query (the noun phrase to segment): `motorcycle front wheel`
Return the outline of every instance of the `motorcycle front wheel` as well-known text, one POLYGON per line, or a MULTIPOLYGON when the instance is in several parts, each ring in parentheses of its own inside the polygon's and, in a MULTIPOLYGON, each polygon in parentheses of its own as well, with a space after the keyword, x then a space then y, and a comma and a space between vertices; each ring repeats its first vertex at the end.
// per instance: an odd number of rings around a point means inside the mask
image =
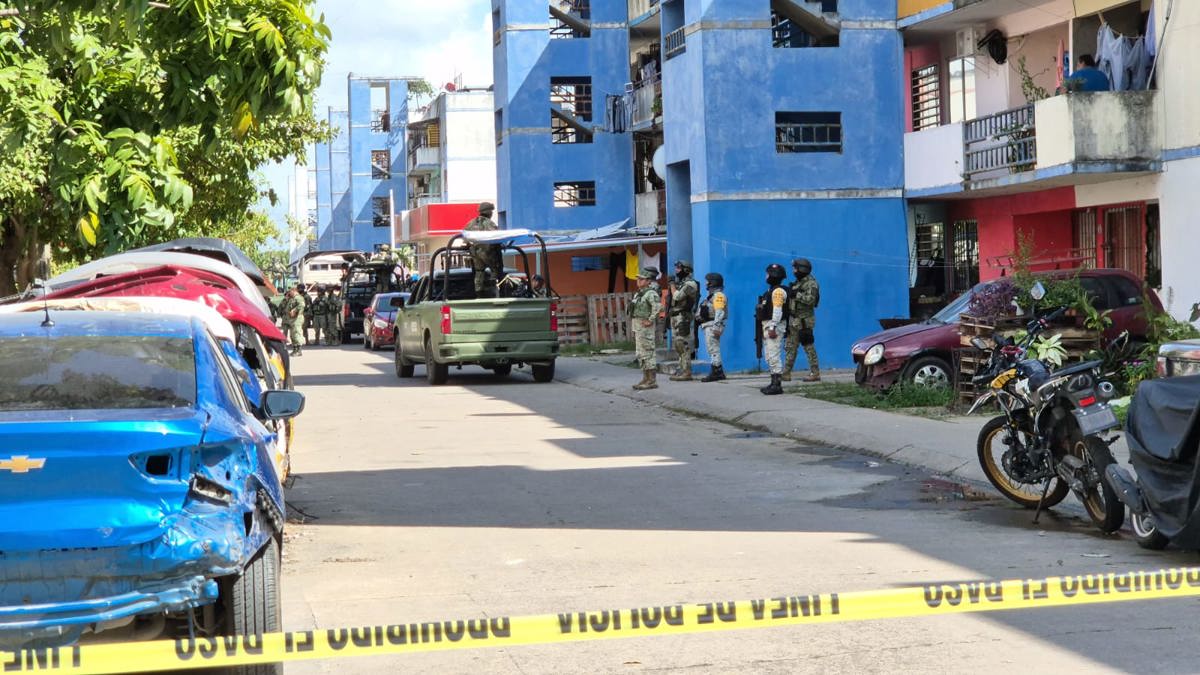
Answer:
POLYGON ((1157 530, 1156 522, 1152 516, 1144 515, 1131 511, 1131 527, 1138 545, 1144 549, 1153 550, 1161 550, 1168 546, 1169 540, 1157 530))
MULTIPOLYGON (((1103 532, 1107 534, 1115 532, 1121 527, 1125 518, 1125 507, 1114 490, 1105 479, 1099 478, 1094 485, 1089 486, 1082 497, 1085 509, 1096 526, 1103 532)), ((1107 456, 1108 450, 1101 441, 1095 438, 1078 438, 1078 431, 1074 431, 1075 439, 1071 447, 1071 453, 1093 468, 1099 476, 1103 475, 1104 467, 1096 467, 1095 458, 1107 456)))
MULTIPOLYGON (((977 445, 978 458, 982 469, 990 482, 1008 499, 1026 508, 1032 509, 1037 507, 1041 499, 1044 483, 1029 483, 1010 475, 1004 467, 1003 456, 1011 447, 1003 441, 1012 433, 1005 416, 998 416, 988 421, 979 434, 977 445)), ((1069 485, 1056 477, 1051 479, 1054 483, 1046 494, 1042 507, 1051 507, 1060 503, 1069 494, 1069 485)), ((1022 431, 1020 441, 1027 447, 1036 441, 1031 434, 1022 431)))

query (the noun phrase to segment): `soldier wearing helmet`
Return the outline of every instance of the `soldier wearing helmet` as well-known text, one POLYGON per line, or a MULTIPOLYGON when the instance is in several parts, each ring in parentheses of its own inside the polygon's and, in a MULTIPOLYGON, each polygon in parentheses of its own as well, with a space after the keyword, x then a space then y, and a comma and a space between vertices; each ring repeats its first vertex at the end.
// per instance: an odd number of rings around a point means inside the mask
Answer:
POLYGON ((784 381, 790 381, 792 370, 798 354, 799 348, 803 347, 809 365, 810 375, 802 379, 805 382, 820 382, 819 362, 815 346, 815 310, 819 303, 820 291, 818 281, 811 275, 812 263, 804 258, 795 258, 792 263, 795 279, 790 288, 791 296, 791 308, 786 347, 786 358, 782 377, 784 381))
POLYGON ((725 327, 727 312, 727 299, 724 289, 723 275, 715 272, 711 272, 705 275, 707 296, 701 305, 699 316, 700 326, 704 331, 706 349, 711 361, 711 372, 701 380, 707 382, 717 381, 726 379, 723 369, 720 343, 725 327))
POLYGON ((637 280, 638 289, 627 309, 638 362, 643 374, 643 379, 632 387, 636 390, 657 389, 656 377, 657 372, 655 332, 661 305, 657 280, 659 273, 656 267, 646 266, 640 270, 637 280))
POLYGON ((327 325, 326 315, 328 302, 327 290, 326 285, 322 284, 317 286, 317 295, 312 304, 314 337, 313 344, 318 345, 322 344, 322 333, 325 332, 326 342, 328 338, 327 325))
MULTIPOLYGON (((496 297, 497 282, 503 275, 503 259, 501 246, 497 244, 474 243, 470 244, 470 253, 474 275, 474 285, 476 297, 496 297), (487 270, 491 270, 492 276, 489 283, 487 270)), ((482 202, 478 208, 478 215, 464 227, 464 231, 490 231, 498 229, 496 224, 491 220, 495 207, 491 202, 482 202)))
POLYGON ((782 265, 773 262, 766 269, 767 291, 759 298, 756 315, 760 325, 764 352, 770 371, 771 383, 759 390, 766 395, 777 395, 783 393, 781 383, 783 369, 782 348, 787 329, 791 302, 789 289, 783 284, 787 277, 786 271, 782 265))
POLYGON ((678 371, 669 378, 673 381, 692 381, 691 358, 694 347, 693 343, 695 322, 695 312, 699 296, 699 285, 692 275, 692 264, 686 260, 677 260, 674 266, 675 275, 670 285, 670 324, 672 332, 672 345, 678 356, 678 371))

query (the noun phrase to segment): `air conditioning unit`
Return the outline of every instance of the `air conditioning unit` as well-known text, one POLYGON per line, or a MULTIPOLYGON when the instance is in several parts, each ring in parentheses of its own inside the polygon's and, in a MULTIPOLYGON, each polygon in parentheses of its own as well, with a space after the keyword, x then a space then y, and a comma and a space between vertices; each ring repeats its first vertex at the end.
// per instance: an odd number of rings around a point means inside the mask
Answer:
POLYGON ((956 32, 956 57, 963 58, 973 56, 977 51, 977 45, 982 36, 981 30, 976 27, 973 26, 960 29, 956 32))

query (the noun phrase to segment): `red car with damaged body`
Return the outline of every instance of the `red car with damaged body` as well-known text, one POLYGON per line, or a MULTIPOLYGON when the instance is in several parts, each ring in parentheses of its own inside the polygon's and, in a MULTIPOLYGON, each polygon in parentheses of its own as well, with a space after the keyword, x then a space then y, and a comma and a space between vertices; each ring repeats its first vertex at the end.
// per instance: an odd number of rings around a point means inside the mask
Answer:
POLYGON ((373 350, 395 344, 395 320, 398 309, 392 305, 393 298, 400 298, 407 302, 411 294, 407 292, 378 293, 372 298, 371 302, 364 310, 364 347, 373 350))
MULTIPOLYGON (((856 367, 856 383, 875 389, 886 389, 899 382, 925 386, 949 386, 953 381, 953 351, 960 347, 959 316, 967 311, 972 295, 989 284, 985 281, 956 299, 931 318, 923 322, 889 329, 862 338, 852 346, 852 354, 856 367)), ((1075 272, 1057 272, 1044 274, 1049 278, 1063 278, 1076 275, 1098 310, 1111 310, 1112 325, 1104 332, 1110 340, 1126 329, 1134 342, 1145 341, 1147 328, 1144 298, 1150 298, 1152 313, 1162 313, 1164 309, 1157 295, 1134 274, 1118 269, 1098 269, 1075 272)))

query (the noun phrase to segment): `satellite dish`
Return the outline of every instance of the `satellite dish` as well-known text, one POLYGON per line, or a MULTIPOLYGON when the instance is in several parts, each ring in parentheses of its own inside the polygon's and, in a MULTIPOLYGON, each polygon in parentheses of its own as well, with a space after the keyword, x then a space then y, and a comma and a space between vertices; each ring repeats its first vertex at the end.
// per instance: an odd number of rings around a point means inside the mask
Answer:
POLYGON ((666 167, 665 146, 659 146, 654 152, 652 156, 652 167, 655 174, 661 179, 665 181, 666 179, 666 167))

